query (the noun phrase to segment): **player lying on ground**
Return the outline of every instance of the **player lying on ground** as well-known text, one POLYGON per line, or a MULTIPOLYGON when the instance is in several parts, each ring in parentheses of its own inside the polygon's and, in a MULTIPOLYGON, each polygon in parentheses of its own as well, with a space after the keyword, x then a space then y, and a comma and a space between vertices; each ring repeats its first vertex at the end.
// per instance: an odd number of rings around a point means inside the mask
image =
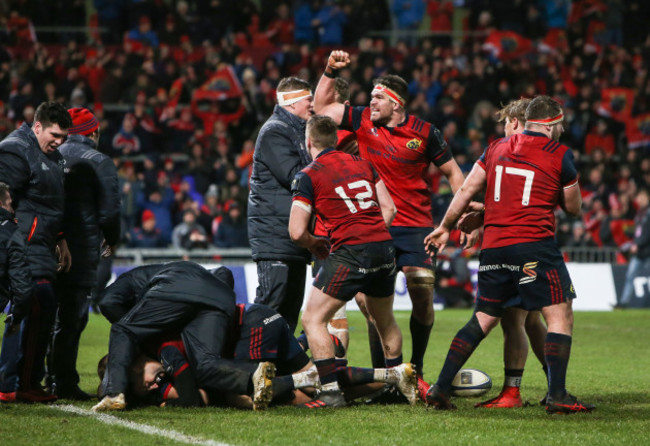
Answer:
MULTIPOLYGON (((239 304, 240 313, 236 317, 240 324, 234 323, 233 334, 239 327, 239 336, 232 352, 227 353, 241 361, 253 362, 270 361, 277 367, 277 376, 272 379, 273 404, 298 404, 310 401, 319 382, 317 371, 289 330, 288 325, 283 317, 269 307, 255 304, 239 304), (307 389, 304 393, 296 389, 307 389)), ((254 401, 249 395, 239 395, 229 392, 207 392, 200 388, 193 375, 182 340, 176 337, 152 348, 147 347, 131 366, 129 379, 131 394, 129 399, 130 403, 194 407, 206 405, 219 406, 232 406, 242 408, 254 408, 254 401)), ((354 398, 375 390, 376 386, 363 386, 370 383, 390 383, 403 387, 400 383, 414 379, 407 363, 390 369, 365 369, 344 366, 345 360, 337 368, 337 379, 346 391, 346 397, 354 398)), ((98 369, 101 377, 107 357, 101 359, 98 369)))
POLYGON ((152 340, 171 333, 179 333, 184 344, 190 364, 200 386, 208 391, 219 391, 254 395, 257 409, 265 408, 271 397, 271 380, 275 372, 272 363, 249 364, 222 357, 229 325, 236 312, 232 273, 226 267, 209 271, 194 262, 172 262, 168 264, 138 267, 124 274, 113 284, 104 291, 100 306, 112 323, 109 344, 109 355, 106 372, 98 394, 102 400, 92 410, 120 410, 126 407, 125 395, 128 387, 128 369, 138 354, 140 346, 152 340))

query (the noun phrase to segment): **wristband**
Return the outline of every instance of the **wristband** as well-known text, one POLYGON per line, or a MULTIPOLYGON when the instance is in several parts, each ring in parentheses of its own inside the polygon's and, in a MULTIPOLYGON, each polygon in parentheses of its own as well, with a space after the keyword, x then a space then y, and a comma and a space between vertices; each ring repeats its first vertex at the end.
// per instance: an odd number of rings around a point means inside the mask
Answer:
POLYGON ((339 70, 332 67, 328 65, 327 69, 328 68, 330 69, 331 73, 329 73, 325 70, 323 74, 325 76, 331 79, 335 79, 338 75, 339 70))

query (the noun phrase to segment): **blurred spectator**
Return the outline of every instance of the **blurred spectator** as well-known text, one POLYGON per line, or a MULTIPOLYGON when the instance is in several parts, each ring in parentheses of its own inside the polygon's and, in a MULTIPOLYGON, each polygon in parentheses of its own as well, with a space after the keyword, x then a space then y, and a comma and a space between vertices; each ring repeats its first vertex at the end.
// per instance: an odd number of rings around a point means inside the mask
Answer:
POLYGON ((208 244, 206 232, 202 226, 196 221, 196 215, 193 210, 185 210, 183 214, 183 221, 173 229, 172 238, 172 243, 175 248, 189 250, 198 248, 203 249, 207 248, 208 244))
POLYGON ((310 0, 298 0, 295 4, 293 13, 294 21, 294 41, 299 44, 306 43, 311 44, 315 43, 315 32, 312 26, 312 22, 315 16, 315 11, 313 6, 312 8, 312 3, 317 3, 310 0))
POLYGON ((121 128, 118 131, 113 138, 112 144, 113 154, 116 156, 134 155, 139 153, 141 149, 141 145, 140 138, 135 133, 135 117, 131 114, 126 114, 123 119, 121 128))
MULTIPOLYGON (((393 0, 392 3, 391 11, 394 15, 397 29, 407 31, 413 31, 418 29, 424 17, 425 7, 424 0, 393 0)), ((405 40, 412 42, 414 40, 410 37, 405 40)))
POLYGON ((128 40, 129 39, 134 40, 146 45, 156 48, 159 46, 159 41, 156 32, 152 30, 150 18, 146 16, 143 16, 139 18, 137 26, 129 31, 126 36, 128 40))
POLYGON ((137 199, 138 208, 143 210, 152 212, 155 217, 156 225, 156 229, 158 230, 163 241, 167 244, 171 241, 172 224, 171 207, 174 202, 174 194, 171 188, 165 187, 161 189, 155 189, 149 192, 148 197, 146 197, 144 192, 140 193, 137 199))
POLYGON ((218 225, 213 241, 215 246, 224 248, 245 247, 249 246, 247 226, 247 222, 241 213, 241 207, 236 201, 230 200, 224 206, 226 213, 218 225))
POLYGON ((289 5, 286 3, 280 3, 275 10, 275 16, 269 24, 265 32, 266 37, 272 42, 279 45, 292 44, 293 42, 295 27, 293 20, 291 17, 289 5))
POLYGON ((606 121, 603 119, 599 119, 594 127, 585 138, 585 153, 590 156, 595 149, 600 149, 610 158, 616 151, 614 136, 608 132, 608 127, 606 121))
POLYGON ((128 246, 136 248, 159 248, 166 247, 168 243, 162 234, 160 229, 156 227, 156 218, 154 213, 149 210, 145 210, 142 214, 142 223, 141 227, 136 227, 131 230, 129 234, 128 246))
POLYGON ((126 0, 93 0, 93 4, 97 12, 100 26, 105 29, 102 33, 101 37, 104 44, 115 44, 121 42, 125 23, 123 19, 125 10, 126 0))
POLYGON ((316 27, 316 32, 318 36, 318 44, 324 46, 339 46, 343 41, 343 28, 348 18, 339 5, 332 0, 322 0, 321 6, 316 10, 315 15, 312 21, 312 26, 316 27))
POLYGON ((645 271, 650 271, 650 191, 645 188, 638 190, 635 201, 638 209, 635 222, 634 238, 627 249, 630 256, 630 261, 626 275, 626 283, 620 300, 618 306, 623 307, 629 306, 636 296, 634 281, 635 277, 645 271))
POLYGON ((571 232, 567 241, 563 245, 567 247, 595 247, 597 246, 590 234, 586 229, 584 223, 581 221, 574 221, 571 227, 571 232))

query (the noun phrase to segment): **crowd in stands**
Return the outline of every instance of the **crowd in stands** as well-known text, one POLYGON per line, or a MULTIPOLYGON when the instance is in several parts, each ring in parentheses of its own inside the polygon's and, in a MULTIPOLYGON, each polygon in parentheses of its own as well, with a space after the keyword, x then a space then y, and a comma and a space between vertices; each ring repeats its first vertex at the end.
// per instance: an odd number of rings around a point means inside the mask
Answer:
MULTIPOLYGON (((643 0, 490 1, 486 0, 299 1, 105 0, 59 2, 7 0, 0 9, 0 139, 23 122, 31 122, 35 108, 43 99, 92 108, 101 123, 100 150, 114 157, 121 180, 124 242, 135 247, 173 246, 187 248, 247 246, 246 201, 256 131, 275 107, 275 86, 283 76, 296 75, 316 85, 327 53, 334 47, 344 47, 353 54, 352 65, 340 74, 350 81, 352 105, 368 105, 373 78, 385 73, 399 74, 409 82, 409 111, 438 126, 462 169, 467 172, 489 143, 503 135, 503 123, 496 122, 495 110, 512 99, 548 93, 565 106, 565 132, 561 140, 573 149, 581 177, 585 211, 582 220, 573 221, 558 213, 558 240, 563 247, 624 246, 632 236, 636 189, 650 186, 650 36, 647 25, 650 3, 643 0), (69 27, 51 31, 51 23, 69 27)), ((435 215, 443 215, 451 190, 432 168, 431 179, 435 215)))

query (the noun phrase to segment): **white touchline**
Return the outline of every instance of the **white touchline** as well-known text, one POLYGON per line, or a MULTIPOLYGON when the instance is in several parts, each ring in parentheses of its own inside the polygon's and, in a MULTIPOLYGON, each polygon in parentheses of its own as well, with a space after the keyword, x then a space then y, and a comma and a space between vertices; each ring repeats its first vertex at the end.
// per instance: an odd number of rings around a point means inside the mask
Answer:
POLYGON ((199 437, 194 437, 175 431, 145 424, 136 423, 103 413, 97 413, 71 405, 49 405, 47 407, 78 415, 92 417, 106 424, 112 425, 116 425, 151 435, 159 436, 179 442, 187 444, 213 446, 229 446, 228 444, 219 442, 212 440, 206 440, 199 437))

